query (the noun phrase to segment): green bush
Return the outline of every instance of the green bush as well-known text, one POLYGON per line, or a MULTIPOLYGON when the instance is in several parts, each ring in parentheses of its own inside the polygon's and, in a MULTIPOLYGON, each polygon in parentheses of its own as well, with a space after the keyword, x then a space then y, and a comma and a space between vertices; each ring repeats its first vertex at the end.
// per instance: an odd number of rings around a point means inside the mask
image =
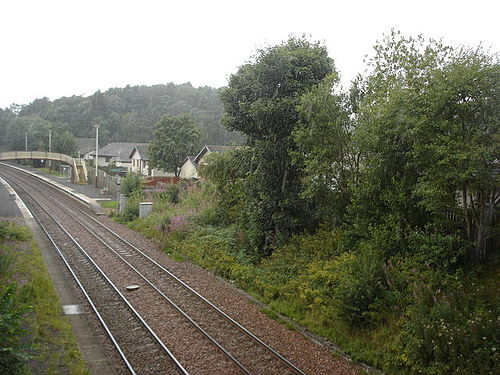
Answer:
POLYGON ((142 180, 140 176, 136 175, 131 175, 122 179, 121 180, 121 194, 123 194, 129 197, 140 192, 142 192, 142 180))
POLYGON ((31 234, 26 227, 18 226, 8 221, 0 221, 0 241, 15 240, 27 240, 31 238, 31 234))
POLYGON ((2 243, 6 240, 11 240, 14 238, 27 237, 25 228, 0 222, 0 230, 1 234, 0 241, 0 271, 0 373, 5 374, 23 374, 26 368, 25 363, 28 356, 28 352, 31 348, 31 343, 25 340, 27 333, 23 328, 27 321, 26 314, 31 311, 31 307, 23 301, 22 295, 26 293, 27 285, 21 284, 13 280, 12 275, 12 267, 15 262, 15 258, 6 248, 2 243))
POLYGON ((164 192, 160 192, 156 193, 153 194, 153 199, 156 205, 157 204, 173 203, 175 204, 179 202, 180 200, 179 193, 180 195, 180 188, 178 185, 172 184, 168 184, 170 185, 167 185, 164 192))
POLYGON ((480 288, 474 291, 466 291, 459 277, 446 277, 439 288, 430 286, 427 282, 415 285, 414 289, 415 303, 407 312, 402 327, 402 333, 397 353, 394 355, 392 364, 397 371, 409 374, 451 374, 464 375, 475 374, 480 375, 497 374, 500 358, 499 352, 500 338, 500 318, 498 306, 491 305, 481 298, 480 288))
POLYGON ((409 253, 417 257, 420 263, 429 265, 438 270, 442 270, 453 271, 458 265, 462 263, 467 253, 467 243, 461 237, 460 233, 452 234, 447 234, 419 231, 413 231, 408 238, 408 243, 409 253))

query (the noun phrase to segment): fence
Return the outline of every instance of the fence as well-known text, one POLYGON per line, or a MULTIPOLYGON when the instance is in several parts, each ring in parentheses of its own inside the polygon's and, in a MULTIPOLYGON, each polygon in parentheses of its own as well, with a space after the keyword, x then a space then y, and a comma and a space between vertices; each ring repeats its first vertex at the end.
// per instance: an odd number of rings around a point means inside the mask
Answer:
POLYGON ((118 176, 110 175, 102 170, 98 170, 97 183, 96 183, 95 168, 91 166, 87 166, 88 174, 88 180, 89 184, 93 185, 100 189, 103 193, 110 195, 114 200, 118 196, 120 185, 116 183, 120 180, 118 176))

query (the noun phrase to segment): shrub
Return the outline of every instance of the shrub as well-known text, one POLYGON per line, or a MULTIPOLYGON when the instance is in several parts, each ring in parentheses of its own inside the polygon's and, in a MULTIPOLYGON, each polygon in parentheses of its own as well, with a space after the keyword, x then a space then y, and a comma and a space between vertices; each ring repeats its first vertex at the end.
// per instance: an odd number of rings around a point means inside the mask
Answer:
POLYGON ((26 227, 18 226, 8 221, 0 221, 0 241, 13 240, 26 240, 31 238, 31 234, 26 227))
POLYGON ((497 373, 500 358, 499 354, 500 336, 499 322, 500 323, 498 306, 491 306, 483 300, 477 292, 473 293, 467 292, 459 278, 446 277, 440 288, 425 287, 429 284, 414 285, 415 303, 408 311, 402 327, 402 335, 392 365, 400 372, 411 374, 449 374, 466 375, 471 374, 484 375, 497 373))
POLYGON ((140 192, 142 192, 142 184, 141 177, 136 175, 131 175, 122 179, 121 180, 121 193, 129 197, 140 192))
MULTIPOLYGON (((22 326, 26 324, 26 315, 32 308, 22 301, 22 294, 26 292, 27 286, 12 280, 12 266, 16 258, 5 250, 5 246, 0 246, 0 373, 5 374, 14 374, 24 372, 28 350, 31 349, 31 344, 22 339, 27 335, 22 326)), ((7 239, 25 237, 26 234, 22 227, 15 226, 11 224, 7 224, 0 222, 1 235, 0 240, 0 245, 7 239)))
POLYGON ((20 299, 19 295, 23 292, 23 286, 19 286, 14 283, 10 283, 0 288, 0 369, 1 373, 8 374, 20 373, 24 368, 24 363, 27 358, 27 352, 30 347, 30 343, 24 343, 22 339, 26 334, 22 327, 25 322, 25 315, 31 310, 30 306, 18 303, 20 299))
POLYGON ((178 185, 172 184, 168 184, 170 185, 167 185, 164 192, 160 192, 156 193, 153 194, 153 198, 155 202, 160 204, 173 203, 175 204, 179 202, 180 198, 179 196, 180 192, 180 189, 178 185))
POLYGON ((429 265, 436 269, 452 271, 463 261, 467 253, 467 243, 461 238, 460 234, 447 234, 418 231, 413 231, 408 238, 408 243, 409 253, 416 256, 420 263, 429 265))
POLYGON ((351 327, 354 328, 366 327, 374 322, 375 308, 379 299, 384 293, 385 278, 383 270, 383 262, 377 252, 373 250, 369 250, 357 255, 354 258, 348 259, 349 263, 343 266, 340 276, 340 280, 342 281, 334 291, 334 296, 337 306, 339 317, 351 327))

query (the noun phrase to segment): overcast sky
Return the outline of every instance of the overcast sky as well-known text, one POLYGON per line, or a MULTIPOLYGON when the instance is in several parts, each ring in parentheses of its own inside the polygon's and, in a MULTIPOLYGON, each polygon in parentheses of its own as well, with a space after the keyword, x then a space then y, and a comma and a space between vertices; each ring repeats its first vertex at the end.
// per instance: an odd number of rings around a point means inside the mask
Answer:
POLYGON ((190 82, 195 86, 226 86, 229 75, 236 72, 238 67, 250 59, 257 49, 282 42, 291 34, 297 35, 306 34, 326 45, 345 83, 364 70, 363 57, 371 53, 372 45, 393 27, 407 34, 444 39, 445 42, 475 46, 480 43, 494 51, 500 51, 500 1, 488 0, 422 0, 416 1, 394 0, 301 0, 134 0, 2 0, 0 7, 0 108, 8 107, 11 103, 27 104, 35 99, 46 96, 53 100, 63 96, 91 95, 98 90, 104 91, 112 87, 190 82))

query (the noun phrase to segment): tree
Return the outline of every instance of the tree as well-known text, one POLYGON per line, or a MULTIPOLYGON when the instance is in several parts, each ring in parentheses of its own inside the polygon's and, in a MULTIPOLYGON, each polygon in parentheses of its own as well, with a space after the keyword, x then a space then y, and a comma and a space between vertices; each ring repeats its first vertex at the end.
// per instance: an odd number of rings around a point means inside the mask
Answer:
POLYGON ((431 73, 427 90, 423 96, 427 104, 421 120, 421 125, 415 134, 414 154, 423 173, 419 178, 416 191, 426 209, 444 222, 446 213, 452 212, 461 219, 466 239, 472 243, 470 254, 475 260, 484 260, 495 245, 494 215, 500 204, 500 186, 498 133, 500 133, 500 64, 499 55, 489 55, 480 48, 474 50, 463 48, 454 52, 444 68, 431 73))
POLYGON ((25 106, 11 107, 10 111, 15 115, 22 117, 38 117, 51 122, 61 122, 70 124, 70 132, 77 137, 93 137, 95 124, 100 124, 100 139, 104 142, 118 141, 151 142, 154 125, 161 119, 162 114, 177 115, 183 113, 190 113, 195 121, 203 130, 203 142, 207 144, 218 144, 241 143, 241 136, 236 132, 229 132, 221 125, 222 109, 217 89, 206 87, 195 88, 190 83, 177 85, 170 83, 166 85, 142 86, 128 86, 124 88, 113 88, 103 92, 98 91, 93 95, 86 97, 78 96, 64 97, 51 101, 46 98, 37 99, 25 106))
POLYGON ((52 151, 55 152, 64 154, 72 156, 76 156, 78 146, 75 137, 67 130, 58 131, 52 132, 52 151))
POLYGON ((11 120, 7 128, 6 137, 6 145, 8 150, 24 150, 25 146, 26 134, 27 136, 28 150, 39 150, 48 151, 48 131, 50 124, 49 122, 37 116, 23 116, 21 117, 17 117, 11 120))
POLYGON ((253 216, 251 221, 256 223, 260 230, 253 231, 258 234, 254 242, 255 250, 265 256, 271 252, 272 246, 285 240, 293 233, 304 229, 308 224, 307 206, 300 196, 299 170, 292 160, 291 152, 296 151, 297 147, 292 134, 299 121, 299 115, 297 109, 301 95, 334 71, 333 61, 328 56, 326 48, 318 43, 312 43, 304 39, 290 38, 286 43, 258 51, 255 61, 241 66, 236 74, 231 76, 228 87, 221 92, 221 98, 225 111, 223 122, 229 129, 240 131, 247 136, 248 144, 252 147, 255 157, 256 165, 252 179, 251 190, 248 199, 248 211, 253 216))
POLYGON ((0 108, 0 147, 3 146, 5 147, 7 142, 7 131, 9 123, 16 117, 15 113, 8 109, 4 109, 6 110, 0 108))
POLYGON ((158 168, 167 171, 174 171, 175 175, 178 176, 180 167, 186 156, 191 155, 199 151, 201 134, 200 130, 194 123, 193 119, 187 114, 175 116, 164 115, 160 121, 155 125, 154 138, 149 148, 149 154, 151 167, 158 168))
POLYGON ((334 73, 301 97, 298 109, 300 117, 299 124, 293 132, 293 136, 298 148, 293 154, 293 161, 302 168, 303 174, 301 179, 303 186, 302 197, 314 205, 313 210, 315 218, 320 222, 327 222, 334 225, 339 223, 343 216, 349 201, 349 182, 356 171, 356 156, 351 138, 351 122, 349 116, 349 111, 345 95, 335 92, 335 88, 339 81, 338 76, 334 73))
POLYGON ((462 238, 471 242, 470 253, 474 259, 485 259, 487 247, 491 248, 493 239, 494 212, 499 202, 498 145, 494 135, 499 133, 500 121, 498 114, 500 72, 498 57, 486 54, 483 50, 455 49, 435 41, 427 41, 422 38, 405 38, 394 31, 376 46, 376 54, 371 63, 373 70, 365 82, 366 93, 360 104, 360 124, 355 135, 363 154, 362 171, 352 207, 359 233, 370 236, 366 228, 383 227, 392 233, 393 242, 392 251, 401 251, 406 248, 409 236, 417 231, 455 237, 458 230, 462 232, 462 238))

